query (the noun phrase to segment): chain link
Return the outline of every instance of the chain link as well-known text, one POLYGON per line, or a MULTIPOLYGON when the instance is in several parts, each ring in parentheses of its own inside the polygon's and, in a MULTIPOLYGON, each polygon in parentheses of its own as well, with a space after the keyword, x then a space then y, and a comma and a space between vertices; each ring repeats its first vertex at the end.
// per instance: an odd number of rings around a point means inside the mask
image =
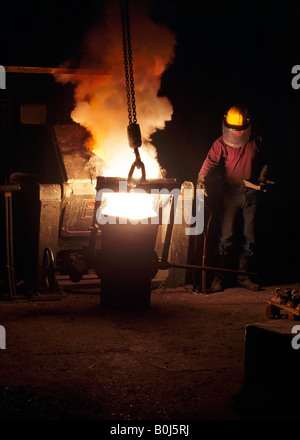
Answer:
POLYGON ((129 125, 127 129, 129 144, 133 149, 136 157, 135 161, 132 165, 128 177, 128 181, 131 182, 135 168, 141 169, 142 174, 141 180, 146 180, 146 175, 144 163, 141 160, 138 149, 141 145, 142 141, 139 125, 137 123, 135 96, 133 71, 132 50, 131 43, 130 24, 128 0, 121 0, 121 17, 122 29, 123 49, 125 73, 125 77, 129 125))
POLYGON ((131 43, 130 22, 129 13, 128 0, 121 0, 121 16, 122 28, 123 50, 124 61, 127 102, 128 112, 129 124, 137 122, 136 108, 135 97, 134 82, 133 71, 132 50, 131 43))

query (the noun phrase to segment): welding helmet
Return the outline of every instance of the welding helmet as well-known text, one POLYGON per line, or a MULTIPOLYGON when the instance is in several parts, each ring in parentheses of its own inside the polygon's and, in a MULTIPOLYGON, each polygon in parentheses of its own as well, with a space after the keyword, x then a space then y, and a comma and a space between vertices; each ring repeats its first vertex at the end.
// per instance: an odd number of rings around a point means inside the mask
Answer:
POLYGON ((229 146, 238 148, 239 147, 246 144, 249 139, 251 131, 250 119, 248 114, 248 110, 245 106, 235 105, 228 110, 224 117, 222 126, 223 138, 224 142, 229 146))

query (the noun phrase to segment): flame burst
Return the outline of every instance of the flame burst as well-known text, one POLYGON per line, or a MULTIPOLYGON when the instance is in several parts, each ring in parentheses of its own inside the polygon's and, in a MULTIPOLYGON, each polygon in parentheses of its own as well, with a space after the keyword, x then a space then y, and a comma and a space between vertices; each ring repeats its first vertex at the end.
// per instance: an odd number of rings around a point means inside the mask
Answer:
MULTIPOLYGON (((91 135, 86 147, 102 158, 104 162, 103 175, 113 177, 126 177, 135 158, 133 150, 129 147, 127 136, 128 115, 123 56, 121 21, 118 3, 107 7, 105 18, 105 23, 88 33, 85 39, 84 50, 84 57, 79 68, 96 68, 108 70, 110 75, 57 75, 56 79, 61 82, 71 82, 75 84, 75 106, 71 116, 74 121, 85 127, 91 135)), ((134 4, 130 12, 133 62, 137 119, 141 129, 143 143, 140 149, 141 159, 145 165, 147 178, 162 178, 162 171, 157 159, 157 152, 151 141, 151 135, 158 129, 164 129, 166 121, 171 121, 173 110, 172 106, 167 98, 158 96, 162 74, 173 60, 175 43, 175 37, 168 29, 151 21, 141 7, 134 4)), ((136 170, 134 177, 139 177, 140 170, 136 170)))

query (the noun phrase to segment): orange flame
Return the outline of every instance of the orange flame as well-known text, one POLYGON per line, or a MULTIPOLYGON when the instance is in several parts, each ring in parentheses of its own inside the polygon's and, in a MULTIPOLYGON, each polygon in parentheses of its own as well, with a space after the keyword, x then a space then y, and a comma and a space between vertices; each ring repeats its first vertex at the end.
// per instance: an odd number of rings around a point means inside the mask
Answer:
MULTIPOLYGON (((111 74, 106 76, 96 75, 56 75, 56 79, 61 82, 73 82, 75 86, 75 107, 71 114, 73 120, 86 128, 91 135, 86 147, 102 158, 104 162, 103 175, 114 177, 126 177, 132 164, 135 159, 133 151, 128 144, 127 133, 128 117, 123 56, 121 23, 119 10, 110 5, 106 12, 106 23, 88 33, 85 40, 84 55, 80 68, 93 68, 97 67, 108 70, 111 74)), ((157 129, 162 130, 166 122, 171 120, 173 111, 172 105, 166 97, 159 97, 158 92, 160 88, 162 74, 173 60, 175 43, 175 37, 168 29, 151 21, 143 11, 134 5, 134 11, 130 11, 132 47, 137 119, 141 129, 143 143, 140 149, 140 156, 145 165, 147 178, 157 178, 162 177, 162 171, 157 159, 157 152, 151 141, 151 137, 157 129)))

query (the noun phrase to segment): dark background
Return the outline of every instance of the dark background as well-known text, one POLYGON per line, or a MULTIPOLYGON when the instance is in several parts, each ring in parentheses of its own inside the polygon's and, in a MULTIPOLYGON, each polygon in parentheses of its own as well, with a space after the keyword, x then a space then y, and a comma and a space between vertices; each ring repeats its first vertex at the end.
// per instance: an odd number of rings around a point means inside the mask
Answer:
MULTIPOLYGON (((176 177, 196 182, 198 171, 212 143, 221 133, 221 121, 226 110, 238 101, 248 106, 252 119, 253 130, 261 135, 270 159, 271 169, 270 179, 276 182, 276 188, 265 197, 262 213, 263 221, 260 234, 265 274, 272 282, 297 280, 299 268, 299 154, 300 91, 292 88, 292 67, 300 63, 300 6, 294 1, 253 2, 227 1, 173 1, 151 0, 149 4, 153 20, 167 24, 176 35, 177 41, 175 61, 163 75, 160 93, 170 99, 174 110, 173 119, 166 124, 166 128, 153 136, 161 165, 167 170, 167 177, 176 177)), ((39 66, 56 67, 69 58, 75 62, 80 59, 84 35, 100 20, 106 1, 86 1, 81 4, 45 1, 39 3, 27 2, 3 6, 0 31, 1 41, 0 64, 6 66, 39 66)), ((44 133, 42 127, 29 135, 19 124, 19 103, 46 103, 49 122, 68 122, 73 105, 73 89, 71 85, 58 84, 51 75, 21 74, 7 74, 6 90, 0 90, 1 112, 1 184, 5 182, 12 171, 37 171, 45 181, 56 182, 59 178, 55 164, 49 159, 47 142, 43 141, 44 133), (39 155, 34 153, 39 144, 39 155)), ((130 11, 134 14, 134 1, 130 11)))

